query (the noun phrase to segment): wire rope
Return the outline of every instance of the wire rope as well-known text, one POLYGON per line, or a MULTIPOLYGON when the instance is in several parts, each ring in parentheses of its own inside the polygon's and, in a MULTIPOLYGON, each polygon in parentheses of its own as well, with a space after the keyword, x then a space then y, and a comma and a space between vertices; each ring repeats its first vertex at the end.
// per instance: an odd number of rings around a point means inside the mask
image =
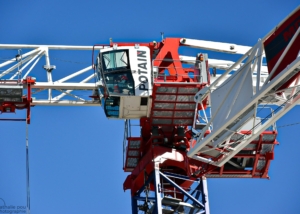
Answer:
POLYGON ((28 134, 29 124, 27 122, 29 121, 26 121, 26 192, 27 198, 26 213, 29 214, 30 214, 30 188, 29 171, 29 145, 28 134))

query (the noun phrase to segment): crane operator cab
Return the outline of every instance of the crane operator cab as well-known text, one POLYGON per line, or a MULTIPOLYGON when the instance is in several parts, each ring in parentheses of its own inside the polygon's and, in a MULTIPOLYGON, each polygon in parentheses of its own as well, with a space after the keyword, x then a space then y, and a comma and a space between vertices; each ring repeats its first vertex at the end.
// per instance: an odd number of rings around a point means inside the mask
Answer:
POLYGON ((131 119, 143 117, 149 114, 151 102, 150 97, 152 93, 151 72, 150 49, 147 47, 115 47, 101 49, 97 58, 96 65, 96 69, 97 83, 102 105, 104 109, 107 118, 131 119))

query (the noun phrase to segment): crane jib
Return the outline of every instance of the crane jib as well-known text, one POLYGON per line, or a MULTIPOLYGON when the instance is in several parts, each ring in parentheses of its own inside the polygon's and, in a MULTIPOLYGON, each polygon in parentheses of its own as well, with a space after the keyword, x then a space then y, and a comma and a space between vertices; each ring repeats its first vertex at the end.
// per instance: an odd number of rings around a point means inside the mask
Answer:
MULTIPOLYGON (((300 26, 300 9, 298 9, 279 26, 275 29, 274 33, 269 36, 264 42, 267 63, 269 72, 271 72, 277 62, 292 39, 296 32, 300 26)), ((282 70, 293 61, 296 59, 299 53, 299 49, 300 35, 298 35, 290 48, 275 72, 271 79, 273 78, 282 70)))
POLYGON ((146 51, 137 51, 138 68, 139 80, 139 90, 148 90, 148 88, 146 88, 146 84, 148 83, 148 79, 146 75, 147 75, 147 62, 146 51))

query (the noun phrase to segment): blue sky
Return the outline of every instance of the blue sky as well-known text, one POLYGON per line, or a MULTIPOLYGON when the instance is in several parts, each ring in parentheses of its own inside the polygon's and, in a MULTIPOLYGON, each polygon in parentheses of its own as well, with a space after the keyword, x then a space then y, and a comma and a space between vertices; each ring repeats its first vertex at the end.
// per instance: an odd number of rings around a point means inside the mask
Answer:
MULTIPOLYGON (((233 43, 252 46, 295 8, 300 4, 298 0, 281 1, 277 0, 227 1, 176 1, 139 1, 135 0, 123 1, 57 1, 34 0, 20 1, 0 1, 0 43, 5 44, 92 45, 98 43, 107 43, 111 37, 116 41, 131 41, 146 42, 160 39, 160 32, 164 32, 165 37, 180 37, 233 43)), ((32 123, 29 128, 31 201, 31 213, 131 213, 130 192, 123 192, 122 184, 127 175, 122 169, 123 121, 111 120, 106 119, 101 107, 34 107, 32 111, 32 123)), ((300 125, 279 128, 279 144, 275 151, 275 158, 270 167, 270 180, 248 179, 212 179, 208 181, 211 213, 299 213, 300 204, 298 195, 300 188, 298 181, 299 175, 298 152, 300 148, 298 136, 300 125)), ((0 122, 0 197, 9 205, 26 206, 25 157, 25 124, 20 122, 0 122)), ((300 107, 296 107, 278 122, 278 126, 299 122, 300 107)), ((59 72, 77 66, 79 71, 79 64, 53 61, 53 64, 60 64, 59 72)), ((81 55, 74 54, 88 66, 91 60, 91 52, 81 55)), ((69 56, 64 54, 59 57, 66 60, 73 60, 72 52, 69 56)), ((34 70, 36 76, 44 70, 34 70)), ((18 116, 23 117, 25 112, 18 112, 18 116)), ((0 51, 0 56, 4 58, 5 54, 0 51)))

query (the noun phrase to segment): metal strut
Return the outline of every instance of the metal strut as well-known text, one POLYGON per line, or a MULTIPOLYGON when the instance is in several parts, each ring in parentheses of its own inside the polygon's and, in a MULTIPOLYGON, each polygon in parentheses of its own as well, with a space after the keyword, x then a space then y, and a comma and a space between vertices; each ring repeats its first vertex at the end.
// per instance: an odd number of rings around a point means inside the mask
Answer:
POLYGON ((136 192, 132 197, 132 214, 137 214, 141 211, 145 214, 153 214, 176 213, 181 214, 185 213, 190 214, 210 214, 208 195, 207 182, 205 176, 199 179, 193 180, 189 179, 189 177, 166 172, 160 172, 159 165, 156 161, 154 164, 154 169, 152 173, 148 176, 144 183, 143 187, 136 192), (183 180, 182 181, 194 182, 192 189, 190 188, 187 189, 183 188, 171 179, 183 180), (153 186, 153 190, 149 189, 150 193, 150 198, 147 193, 146 195, 143 193, 147 186, 153 186), (172 191, 170 187, 173 187, 173 191, 172 191))

